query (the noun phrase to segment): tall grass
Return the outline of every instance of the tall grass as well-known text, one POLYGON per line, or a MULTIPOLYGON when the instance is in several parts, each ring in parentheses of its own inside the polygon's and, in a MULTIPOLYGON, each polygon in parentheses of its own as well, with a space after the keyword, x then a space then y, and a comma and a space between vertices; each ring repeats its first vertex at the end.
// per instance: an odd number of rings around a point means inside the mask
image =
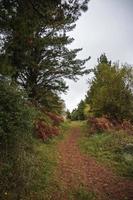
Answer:
POLYGON ((133 177, 133 136, 130 136, 123 132, 124 131, 118 131, 120 132, 104 133, 100 134, 96 134, 89 136, 85 136, 80 140, 80 144, 81 150, 85 153, 90 154, 90 155, 95 157, 99 162, 104 163, 108 166, 113 168, 115 170, 121 175, 124 176, 133 177))

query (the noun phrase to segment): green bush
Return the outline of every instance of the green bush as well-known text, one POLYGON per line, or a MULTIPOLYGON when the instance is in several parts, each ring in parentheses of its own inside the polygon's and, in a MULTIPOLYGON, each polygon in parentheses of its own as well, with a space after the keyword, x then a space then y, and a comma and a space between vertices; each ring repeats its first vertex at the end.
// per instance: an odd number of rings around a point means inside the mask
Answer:
POLYGON ((32 142, 33 124, 33 120, 35 115, 35 111, 30 107, 26 103, 26 98, 21 90, 16 87, 9 84, 9 82, 1 81, 0 84, 0 164, 0 195, 1 199, 6 199, 5 195, 10 199, 21 199, 21 195, 25 193, 28 188, 30 184, 31 177, 31 167, 33 163, 34 157, 32 153, 32 142))

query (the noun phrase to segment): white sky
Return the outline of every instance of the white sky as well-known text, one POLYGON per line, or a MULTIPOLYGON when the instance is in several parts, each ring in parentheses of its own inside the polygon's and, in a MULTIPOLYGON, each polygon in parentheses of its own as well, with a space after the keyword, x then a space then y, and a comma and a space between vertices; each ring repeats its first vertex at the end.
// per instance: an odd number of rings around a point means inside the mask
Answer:
MULTIPOLYGON (((88 3, 89 9, 85 14, 84 12, 78 21, 75 30, 70 34, 75 40, 71 46, 73 48, 83 48, 82 52, 80 52, 79 58, 85 58, 91 55, 91 60, 86 64, 87 68, 93 68, 97 63, 97 59, 102 53, 106 53, 108 58, 113 61, 120 61, 120 63, 125 63, 133 64, 133 0, 92 0, 88 3)), ((80 77, 79 81, 75 83, 75 82, 68 80, 67 83, 69 85, 69 89, 66 95, 63 94, 61 97, 65 100, 66 107, 70 110, 74 109, 80 101, 80 100, 84 98, 89 86, 87 82, 89 76, 83 76, 85 77, 80 77)))

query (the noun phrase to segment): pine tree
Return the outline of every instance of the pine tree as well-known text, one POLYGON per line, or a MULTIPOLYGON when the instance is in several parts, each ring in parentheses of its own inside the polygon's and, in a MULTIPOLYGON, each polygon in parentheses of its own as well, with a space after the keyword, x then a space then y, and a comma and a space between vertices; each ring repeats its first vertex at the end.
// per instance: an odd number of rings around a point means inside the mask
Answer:
POLYGON ((93 112, 95 116, 102 116, 104 115, 110 118, 112 118, 118 120, 129 119, 131 120, 133 116, 133 88, 131 82, 132 84, 133 73, 132 68, 127 66, 123 66, 119 67, 118 63, 114 64, 110 64, 112 63, 107 59, 106 55, 102 55, 98 60, 98 64, 94 70, 94 77, 92 81, 91 86, 88 92, 88 95, 87 100, 91 107, 91 111, 93 112))
POLYGON ((66 113, 66 118, 70 120, 71 120, 71 114, 69 110, 67 110, 66 113))
POLYGON ((86 10, 88 1, 86 0, 82 1, 82 3, 79 1, 69 1, 68 3, 57 0, 58 1, 46 1, 42 0, 38 1, 31 0, 27 1, 7 0, 9 1, 1 1, 0 5, 2 12, 0 20, 1 24, 1 32, 5 40, 3 47, 1 59, 2 61, 2 58, 6 59, 11 67, 11 73, 12 80, 24 87, 28 94, 30 98, 34 98, 38 101, 40 93, 47 93, 50 89, 52 93, 56 91, 64 92, 67 88, 64 78, 76 80, 78 75, 82 75, 89 72, 83 67, 88 59, 82 60, 76 59, 77 53, 82 49, 69 50, 67 46, 69 44, 74 40, 67 36, 67 32, 72 30, 75 26, 75 22, 81 14, 81 10, 86 10))

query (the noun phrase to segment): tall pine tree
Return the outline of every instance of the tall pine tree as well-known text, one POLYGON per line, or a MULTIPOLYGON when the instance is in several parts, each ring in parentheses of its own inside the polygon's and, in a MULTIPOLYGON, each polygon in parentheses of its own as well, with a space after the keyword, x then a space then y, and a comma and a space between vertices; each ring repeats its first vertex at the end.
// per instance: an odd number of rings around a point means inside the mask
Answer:
MULTIPOLYGON (((52 93, 64 92, 67 88, 64 78, 76 80, 78 75, 82 75, 89 72, 84 67, 85 62, 89 59, 82 60, 76 59, 77 54, 81 49, 70 50, 67 46, 69 44, 74 40, 67 36, 67 32, 71 31, 75 27, 75 23, 81 14, 82 10, 87 10, 87 6, 88 0, 80 1, 63 1, 55 0, 57 1, 50 0, 52 1, 41 0, 37 1, 31 0, 28 1, 24 0, 8 0, 4 1, 4 0, 0 2, 1 14, 0 20, 1 26, 1 32, 3 45, 3 49, 1 49, 1 60, 3 60, 10 69, 12 80, 24 87, 28 94, 30 98, 35 98, 38 102, 42 92, 44 96, 50 89, 52 93)), ((4 67, 1 71, 5 71, 5 64, 4 67)))

